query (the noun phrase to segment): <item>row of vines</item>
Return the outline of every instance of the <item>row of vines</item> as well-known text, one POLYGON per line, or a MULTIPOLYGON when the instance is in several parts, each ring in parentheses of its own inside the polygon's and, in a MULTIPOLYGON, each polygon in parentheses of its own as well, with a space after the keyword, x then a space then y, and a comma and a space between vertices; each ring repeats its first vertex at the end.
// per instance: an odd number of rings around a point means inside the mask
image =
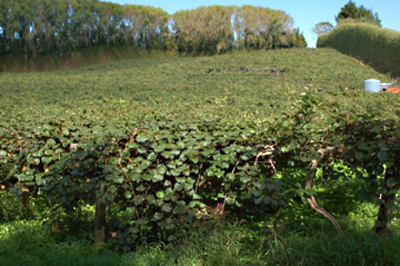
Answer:
MULTIPOLYGON (((351 170, 354 176, 365 181, 363 191, 376 199, 380 207, 376 219, 375 232, 390 232, 390 224, 396 213, 396 198, 400 183, 399 169, 400 151, 399 111, 383 118, 377 111, 371 110, 357 114, 358 110, 344 109, 337 103, 330 102, 313 92, 302 93, 287 113, 259 120, 215 118, 188 122, 157 113, 152 113, 134 121, 130 120, 101 122, 88 115, 81 114, 70 120, 55 120, 39 124, 19 123, 15 120, 0 119, 0 184, 25 198, 24 204, 29 208, 29 197, 45 198, 53 209, 64 208, 69 212, 75 212, 87 205, 96 206, 95 223, 95 244, 106 241, 123 249, 133 248, 144 236, 174 242, 184 236, 190 228, 203 221, 212 221, 227 211, 243 217, 264 217, 273 210, 285 205, 289 194, 282 190, 281 180, 294 170, 306 172, 303 185, 297 192, 332 223, 338 232, 342 230, 334 217, 318 205, 313 190, 316 170, 336 163, 351 170)), ((325 179, 345 178, 344 174, 338 170, 325 173, 325 179)))

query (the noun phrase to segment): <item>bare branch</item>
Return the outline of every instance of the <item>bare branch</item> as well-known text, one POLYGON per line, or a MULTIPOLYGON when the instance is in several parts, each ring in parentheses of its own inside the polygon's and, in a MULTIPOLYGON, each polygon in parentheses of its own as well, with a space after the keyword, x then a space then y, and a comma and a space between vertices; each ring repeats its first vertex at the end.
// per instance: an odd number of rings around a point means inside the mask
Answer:
MULTIPOLYGON (((307 197, 307 200, 311 206, 314 210, 320 213, 327 219, 330 221, 338 233, 340 234, 343 232, 340 226, 340 225, 334 217, 328 212, 324 209, 318 206, 317 202, 313 196, 309 196, 311 197, 307 197)), ((314 159, 312 162, 311 167, 308 174, 308 178, 306 183, 306 187, 307 191, 312 189, 313 182, 319 162, 318 160, 314 159)), ((320 160, 325 156, 325 154, 333 152, 336 148, 334 147, 329 147, 322 149, 318 150, 318 151, 321 155, 320 160)))

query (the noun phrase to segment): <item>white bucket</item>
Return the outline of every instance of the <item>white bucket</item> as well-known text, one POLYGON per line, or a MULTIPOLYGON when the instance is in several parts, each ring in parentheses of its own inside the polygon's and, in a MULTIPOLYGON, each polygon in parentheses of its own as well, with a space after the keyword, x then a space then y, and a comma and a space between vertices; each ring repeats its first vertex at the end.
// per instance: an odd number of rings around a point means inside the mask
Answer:
POLYGON ((381 89, 380 85, 380 81, 375 79, 371 79, 367 80, 364 80, 363 87, 366 90, 372 92, 379 92, 381 89))

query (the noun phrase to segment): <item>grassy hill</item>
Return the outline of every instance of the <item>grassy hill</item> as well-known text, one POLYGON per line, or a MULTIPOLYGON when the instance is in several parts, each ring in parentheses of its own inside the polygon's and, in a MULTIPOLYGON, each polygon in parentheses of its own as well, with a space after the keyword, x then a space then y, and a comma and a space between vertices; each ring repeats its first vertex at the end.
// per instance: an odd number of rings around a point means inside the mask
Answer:
POLYGON ((83 109, 93 112, 101 117, 118 116, 121 110, 112 111, 113 106, 127 106, 123 109, 124 115, 135 117, 154 110, 176 113, 189 118, 194 116, 214 114, 217 102, 224 102, 224 111, 234 113, 257 113, 265 115, 287 106, 290 92, 306 88, 317 89, 323 92, 331 90, 361 90, 363 80, 373 78, 386 82, 390 81, 389 76, 377 73, 370 68, 362 65, 357 61, 332 49, 291 49, 283 50, 240 52, 216 56, 160 58, 153 58, 112 62, 72 69, 47 72, 15 73, 0 73, 0 111, 14 115, 18 113, 20 119, 63 117, 83 109))

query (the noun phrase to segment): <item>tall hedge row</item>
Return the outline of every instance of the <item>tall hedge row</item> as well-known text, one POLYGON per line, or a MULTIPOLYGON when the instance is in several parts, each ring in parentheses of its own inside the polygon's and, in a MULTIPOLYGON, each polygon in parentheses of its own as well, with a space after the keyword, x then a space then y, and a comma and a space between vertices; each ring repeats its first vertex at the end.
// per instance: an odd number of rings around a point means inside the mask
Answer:
POLYGON ((400 32, 388 29, 380 28, 372 25, 359 23, 361 24, 343 24, 339 26, 332 31, 319 37, 317 43, 317 47, 331 47, 343 53, 360 58, 364 61, 369 63, 382 71, 389 72, 394 77, 400 77, 400 32))

